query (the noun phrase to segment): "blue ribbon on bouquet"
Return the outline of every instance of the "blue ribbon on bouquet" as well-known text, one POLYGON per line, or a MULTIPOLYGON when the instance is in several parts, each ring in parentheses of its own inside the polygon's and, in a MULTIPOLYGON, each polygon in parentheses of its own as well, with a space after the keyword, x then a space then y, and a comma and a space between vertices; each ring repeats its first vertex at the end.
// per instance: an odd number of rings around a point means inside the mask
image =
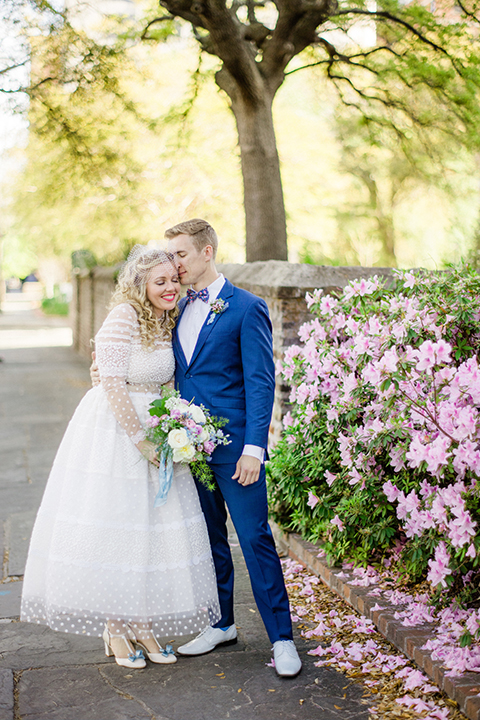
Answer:
POLYGON ((172 484, 173 476, 173 459, 171 450, 162 448, 159 459, 159 471, 158 475, 159 481, 159 489, 154 501, 154 507, 158 507, 163 506, 166 502, 168 493, 172 484))

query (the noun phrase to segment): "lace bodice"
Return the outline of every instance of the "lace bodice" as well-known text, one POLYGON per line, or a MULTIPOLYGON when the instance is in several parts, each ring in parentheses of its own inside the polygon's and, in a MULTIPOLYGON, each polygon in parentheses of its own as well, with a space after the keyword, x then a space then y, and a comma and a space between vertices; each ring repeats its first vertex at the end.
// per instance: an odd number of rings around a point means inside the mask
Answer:
POLYGON ((160 386, 169 382, 174 375, 175 363, 171 342, 158 339, 153 350, 144 348, 141 343, 139 324, 137 314, 133 307, 126 302, 113 308, 107 317, 95 338, 96 359, 102 384, 115 417, 135 444, 146 438, 145 434, 130 397, 128 387, 132 390, 137 386, 160 386))

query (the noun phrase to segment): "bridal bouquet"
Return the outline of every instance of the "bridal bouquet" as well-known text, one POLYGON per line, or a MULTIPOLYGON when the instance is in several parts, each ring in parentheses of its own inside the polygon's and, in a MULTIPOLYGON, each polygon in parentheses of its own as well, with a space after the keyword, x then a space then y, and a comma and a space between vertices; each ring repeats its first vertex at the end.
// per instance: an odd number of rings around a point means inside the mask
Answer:
POLYGON ((160 464, 159 477, 160 489, 155 502, 155 507, 164 504, 173 476, 173 463, 178 462, 192 465, 192 472, 196 478, 210 489, 214 487, 213 474, 207 463, 216 446, 229 444, 228 434, 223 433, 222 427, 229 421, 225 418, 213 417, 203 405, 196 405, 181 398, 179 392, 172 390, 163 397, 152 402, 149 409, 150 417, 147 421, 147 437, 158 447, 160 464))

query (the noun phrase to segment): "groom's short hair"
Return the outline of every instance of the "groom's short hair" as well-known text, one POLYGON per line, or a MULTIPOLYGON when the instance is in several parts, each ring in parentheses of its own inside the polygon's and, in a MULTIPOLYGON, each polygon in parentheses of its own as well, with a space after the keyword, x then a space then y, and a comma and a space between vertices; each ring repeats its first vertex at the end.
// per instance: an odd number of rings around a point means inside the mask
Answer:
POLYGON ((166 230, 165 235, 166 239, 172 239, 177 236, 183 234, 190 236, 194 245, 197 250, 201 250, 204 246, 210 245, 213 249, 213 255, 215 259, 218 247, 218 237, 213 227, 206 221, 202 219, 195 218, 178 224, 166 230))

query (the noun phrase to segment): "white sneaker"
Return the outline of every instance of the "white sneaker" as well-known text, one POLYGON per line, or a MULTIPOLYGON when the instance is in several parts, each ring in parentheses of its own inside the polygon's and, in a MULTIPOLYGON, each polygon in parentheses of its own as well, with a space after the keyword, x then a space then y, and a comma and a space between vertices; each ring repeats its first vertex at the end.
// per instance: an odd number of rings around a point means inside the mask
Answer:
POLYGON ((198 636, 189 642, 182 646, 178 647, 177 652, 182 655, 200 655, 205 654, 213 650, 217 645, 229 645, 237 642, 237 635, 236 626, 233 624, 225 630, 209 626, 200 632, 198 636))
POLYGON ((275 669, 278 675, 284 677, 292 677, 297 675, 300 671, 302 667, 302 663, 299 657, 293 641, 290 640, 286 641, 276 641, 272 648, 274 657, 275 669))

